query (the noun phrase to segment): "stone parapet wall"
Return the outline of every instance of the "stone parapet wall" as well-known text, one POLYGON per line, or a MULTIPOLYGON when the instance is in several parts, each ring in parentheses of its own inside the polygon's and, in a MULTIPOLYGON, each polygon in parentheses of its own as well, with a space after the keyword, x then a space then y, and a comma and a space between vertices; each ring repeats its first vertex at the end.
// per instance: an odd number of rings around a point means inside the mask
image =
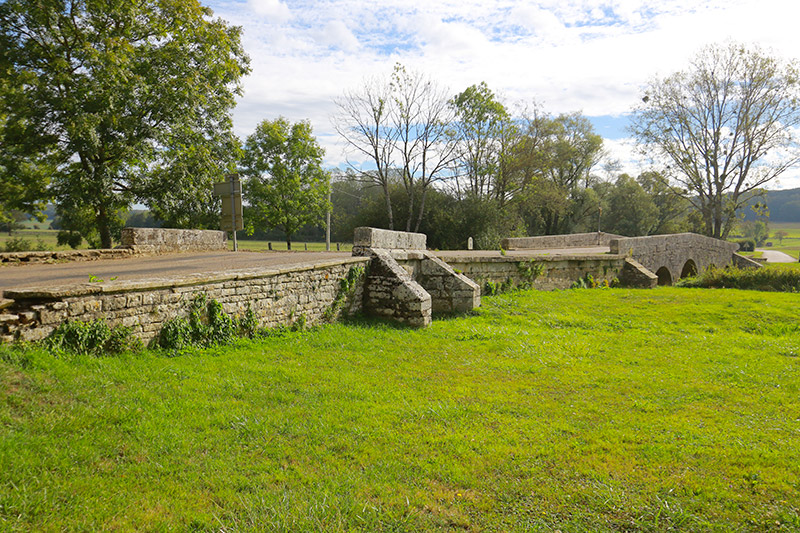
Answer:
POLYGON ((762 262, 766 262, 766 258, 751 258, 743 256, 737 253, 733 254, 732 262, 733 266, 741 269, 754 268, 762 268, 762 262))
POLYGON ((364 280, 369 258, 350 258, 346 259, 273 270, 265 269, 189 276, 179 279, 97 283, 42 289, 5 290, 5 308, 0 313, 0 338, 5 341, 17 339, 25 341, 42 339, 65 320, 91 321, 100 318, 112 325, 131 326, 136 336, 147 342, 156 335, 166 320, 185 315, 194 296, 200 292, 220 302, 226 312, 232 315, 243 315, 250 306, 255 313, 261 328, 289 325, 299 320, 312 324, 360 312, 362 308, 364 280), (354 267, 360 274, 349 294, 342 294, 343 281, 354 267))
POLYGON ((139 253, 195 252, 202 251, 214 251, 227 250, 227 232, 211 230, 172 229, 154 228, 123 228, 121 238, 121 246, 135 251, 139 253))
POLYGON ((411 275, 395 261, 389 252, 385 250, 373 250, 371 256, 371 262, 364 289, 364 309, 366 313, 395 321, 415 327, 425 327, 431 324, 432 317, 432 299, 430 294, 418 283, 412 279, 411 275))
POLYGON ((396 250, 391 252, 392 258, 407 271, 410 276, 430 295, 433 313, 454 313, 471 311, 480 306, 480 286, 463 274, 455 272, 448 264, 428 251, 414 251, 396 250))
POLYGON ((580 255, 538 256, 534 258, 527 256, 472 256, 466 255, 457 257, 449 256, 444 259, 450 267, 466 276, 483 288, 488 282, 498 285, 512 283, 516 286, 528 286, 540 290, 566 289, 579 279, 589 274, 599 282, 606 280, 610 283, 616 278, 624 282, 622 275, 624 257, 604 254, 580 255))
POLYGON ((0 265, 18 265, 34 263, 50 263, 84 261, 91 261, 103 259, 115 259, 131 257, 136 253, 130 249, 96 249, 94 250, 45 251, 13 252, 0 253, 0 265))
POLYGON ((600 232, 588 233, 557 235, 552 235, 516 238, 506 238, 501 240, 501 247, 506 250, 541 249, 554 249, 588 247, 604 246, 608 246, 611 240, 622 236, 600 232))

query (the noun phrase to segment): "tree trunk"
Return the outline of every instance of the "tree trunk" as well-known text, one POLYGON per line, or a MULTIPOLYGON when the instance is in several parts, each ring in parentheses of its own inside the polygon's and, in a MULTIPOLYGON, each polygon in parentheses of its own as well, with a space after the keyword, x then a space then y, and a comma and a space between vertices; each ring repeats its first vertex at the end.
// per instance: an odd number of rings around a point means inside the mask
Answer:
POLYGON ((394 229, 393 213, 391 201, 390 192, 387 184, 383 187, 387 211, 389 225, 389 229, 392 230, 394 229))
POLYGON ((287 233, 286 241, 287 245, 287 250, 291 251, 292 247, 291 246, 291 234, 287 233))
POLYGON ((104 206, 101 206, 98 211, 97 222, 98 231, 100 236, 100 240, 101 248, 106 249, 110 249, 112 246, 112 242, 111 231, 107 212, 104 206))
POLYGON ((414 232, 419 232, 420 227, 423 217, 428 189, 426 186, 422 191, 419 210, 417 218, 414 229, 414 232))

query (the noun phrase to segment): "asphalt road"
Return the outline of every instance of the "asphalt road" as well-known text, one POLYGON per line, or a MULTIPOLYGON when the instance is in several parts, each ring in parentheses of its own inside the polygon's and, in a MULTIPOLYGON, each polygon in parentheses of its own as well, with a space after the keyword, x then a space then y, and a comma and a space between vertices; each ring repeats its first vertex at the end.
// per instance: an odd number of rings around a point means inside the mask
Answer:
POLYGON ((773 250, 761 249, 756 250, 763 252, 761 257, 764 257, 768 263, 791 263, 798 262, 793 257, 783 252, 773 250))
POLYGON ((92 275, 97 280, 109 281, 114 277, 119 280, 134 280, 176 277, 197 273, 228 272, 236 270, 250 270, 256 268, 274 268, 351 257, 349 252, 223 252, 185 253, 168 254, 152 256, 135 256, 130 258, 48 264, 21 264, 0 266, 0 294, 5 289, 31 287, 47 287, 89 282, 92 275))
MULTIPOLYGON (((350 252, 309 252, 303 251, 281 252, 222 252, 164 254, 152 256, 134 256, 129 258, 47 264, 16 264, 0 266, 0 297, 5 289, 32 287, 51 287, 77 284, 100 280, 109 281, 115 280, 126 281, 159 278, 180 277, 191 274, 248 270, 259 268, 271 269, 350 257, 350 252)), ((507 251, 507 256, 576 255, 602 254, 609 252, 607 247, 507 251)), ((488 257, 501 255, 499 251, 439 251, 435 253, 446 260, 453 257, 472 256, 488 257)))

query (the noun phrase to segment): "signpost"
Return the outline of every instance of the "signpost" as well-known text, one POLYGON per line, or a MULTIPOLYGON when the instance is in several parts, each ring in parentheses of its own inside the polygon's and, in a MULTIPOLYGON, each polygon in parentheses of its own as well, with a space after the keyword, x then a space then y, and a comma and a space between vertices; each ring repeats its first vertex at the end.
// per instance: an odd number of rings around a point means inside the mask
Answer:
POLYGON ((222 213, 220 221, 220 228, 224 231, 229 231, 233 232, 234 251, 238 251, 238 244, 236 231, 243 229, 243 219, 241 185, 238 174, 234 173, 227 176, 227 181, 214 184, 214 194, 221 197, 222 201, 222 213))

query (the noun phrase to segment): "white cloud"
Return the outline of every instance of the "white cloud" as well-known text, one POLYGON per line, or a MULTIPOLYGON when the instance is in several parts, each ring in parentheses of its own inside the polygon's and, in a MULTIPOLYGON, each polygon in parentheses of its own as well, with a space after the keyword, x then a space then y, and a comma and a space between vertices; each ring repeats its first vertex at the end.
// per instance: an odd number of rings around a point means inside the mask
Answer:
POLYGON ((257 15, 273 23, 282 23, 291 19, 291 11, 287 5, 280 0, 247 0, 248 7, 257 15))
MULTIPOLYGON (((211 0, 217 14, 244 28, 243 43, 252 60, 252 74, 244 80, 245 94, 234 114, 236 132, 242 136, 249 134, 260 119, 284 115, 291 120, 310 119, 317 133, 328 145, 328 162, 342 161, 328 117, 335 111, 333 100, 347 88, 357 87, 366 76, 388 76, 395 61, 427 74, 454 93, 482 80, 510 101, 540 101, 549 113, 580 111, 590 116, 618 116, 628 112, 639 100, 642 86, 654 76, 664 76, 686 67, 691 56, 704 45, 729 39, 759 44, 786 57, 800 57, 800 48, 787 0, 549 0, 436 0, 384 0, 380 2, 359 0, 211 0)), ((611 149, 625 155, 615 140, 611 149)), ((795 178, 783 178, 783 186, 795 178)))
POLYGON ((350 52, 356 51, 359 47, 359 42, 344 22, 340 20, 334 20, 325 25, 325 26, 319 34, 317 38, 318 42, 324 45, 350 52))

